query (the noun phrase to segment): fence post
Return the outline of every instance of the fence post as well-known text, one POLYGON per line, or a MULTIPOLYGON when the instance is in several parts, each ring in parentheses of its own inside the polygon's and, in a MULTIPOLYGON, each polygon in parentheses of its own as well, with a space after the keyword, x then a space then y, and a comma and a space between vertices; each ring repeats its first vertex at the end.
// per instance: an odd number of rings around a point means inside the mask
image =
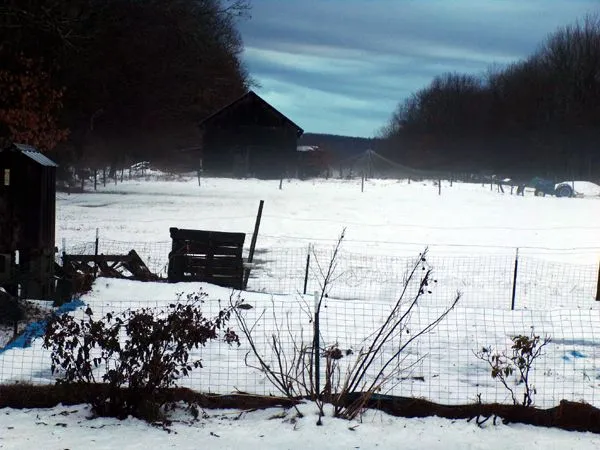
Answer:
POLYGON ((438 195, 442 196, 441 195, 441 179, 442 178, 438 179, 438 195))
POLYGON ((319 324, 319 292, 314 290, 314 302, 315 306, 314 323, 314 338, 313 342, 314 352, 314 373, 315 399, 319 398, 320 394, 320 347, 319 349, 320 344, 319 333, 320 333, 319 324))
POLYGON ((303 289, 303 294, 306 295, 307 291, 308 275, 309 277, 310 259, 311 251, 312 247, 310 243, 309 243, 306 261, 305 273, 303 289))
POLYGON ((95 258, 94 259, 94 279, 98 278, 97 277, 98 263, 98 259, 97 259, 99 251, 99 228, 96 228, 95 246, 94 253, 95 258))
POLYGON ((518 262, 519 250, 517 247, 515 257, 514 271, 513 280, 512 295, 511 306, 511 310, 514 311, 515 307, 516 293, 516 289, 518 270, 518 262))
MULTIPOLYGON (((248 263, 252 263, 256 244, 258 234, 261 221, 262 214, 264 202, 264 200, 260 200, 259 205, 258 211, 256 219, 255 226, 252 237, 250 248, 249 250, 248 263)), ((249 277, 250 269, 246 269, 244 274, 243 285, 244 289, 246 289, 249 277)))
POLYGON ((600 301, 600 262, 599 264, 598 273, 597 284, 596 301, 600 301))
POLYGON ((280 179, 279 186, 279 190, 282 190, 283 176, 283 174, 280 179))
POLYGON ((94 169, 94 189, 96 192, 97 188, 97 169, 94 169))
POLYGON ((197 174, 198 184, 200 188, 201 185, 201 175, 203 171, 203 160, 201 157, 199 160, 199 164, 197 174))
POLYGON ((361 178, 361 192, 364 192, 364 186, 365 178, 364 171, 361 178))

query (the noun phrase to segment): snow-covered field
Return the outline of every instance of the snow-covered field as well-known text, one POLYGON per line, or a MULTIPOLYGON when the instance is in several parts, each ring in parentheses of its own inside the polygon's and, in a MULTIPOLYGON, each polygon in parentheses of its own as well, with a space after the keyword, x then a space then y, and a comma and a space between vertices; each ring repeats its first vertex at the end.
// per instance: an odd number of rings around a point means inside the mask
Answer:
MULTIPOLYGON (((259 200, 266 200, 256 254, 261 264, 250 283, 266 293, 243 293, 243 297, 255 308, 246 312, 250 321, 267 311, 256 329, 262 348, 275 327, 273 316, 288 320, 293 330, 308 333, 312 326, 304 311, 312 300, 297 293, 302 282, 284 296, 282 280, 302 281, 307 244, 314 243, 322 263, 343 227, 347 227, 340 263, 342 288, 329 297, 322 318, 323 346, 338 342, 341 348, 358 349, 390 307, 397 294, 407 259, 430 246, 430 261, 438 282, 434 294, 426 298, 412 320, 412 330, 432 321, 458 288, 465 293, 463 300, 437 330, 409 349, 408 358, 426 358, 396 383, 390 393, 423 397, 444 403, 475 402, 479 393, 484 401, 510 401, 506 394, 472 352, 485 345, 506 348, 512 335, 530 331, 553 337, 535 373, 536 405, 555 406, 560 399, 583 400, 600 407, 600 309, 594 300, 600 255, 600 187, 576 181, 574 189, 585 196, 571 199, 503 194, 475 184, 443 183, 441 196, 433 183, 369 179, 362 194, 359 180, 284 181, 282 191, 276 181, 214 179, 180 181, 132 181, 83 194, 60 194, 57 204, 57 245, 71 248, 94 239, 97 227, 102 241, 123 244, 122 249, 169 248, 169 227, 246 232, 248 246, 259 200), (520 264, 516 311, 509 311, 516 247, 520 264), (286 256, 291 268, 275 264, 286 256)), ((323 447, 331 434, 350 436, 337 447, 388 448, 411 437, 431 448, 460 448, 471 442, 478 448, 497 448, 498 439, 520 436, 509 445, 538 443, 557 448, 565 435, 585 448, 598 444, 591 436, 513 426, 480 431, 473 425, 432 419, 418 420, 391 419, 383 414, 349 432, 348 423, 334 421, 317 431, 305 421, 283 433, 280 421, 266 421, 267 412, 248 415, 238 422, 207 418, 202 426, 183 427, 181 446, 191 445, 204 435, 210 448, 236 447, 234 439, 255 439, 256 446, 282 448, 323 447)), ((96 311, 106 312, 138 305, 160 305, 173 300, 176 292, 204 289, 214 301, 206 303, 207 313, 218 309, 217 299, 228 300, 230 291, 205 284, 161 284, 99 279, 83 300, 96 311)), ((225 393, 237 390, 267 394, 276 392, 259 373, 244 366, 247 344, 235 349, 215 343, 200 353, 206 366, 181 384, 206 391, 225 393)), ((0 352, 0 381, 28 380, 43 383, 52 382, 47 355, 35 340, 30 348, 0 352)), ((0 424, 25 423, 31 436, 49 436, 48 426, 35 426, 32 414, 10 411, 0 424)), ((82 409, 63 418, 59 408, 40 413, 49 424, 54 416, 80 431, 101 423, 82 421, 82 409)), ((97 430, 73 435, 73 448, 111 437, 97 430)), ((145 426, 128 420, 124 439, 134 439, 145 426)), ((102 421, 102 426, 119 428, 124 422, 102 421)), ((313 267, 315 277, 307 292, 317 288, 318 270, 313 267)), ((148 445, 140 438, 130 445, 148 445)))
POLYGON ((575 182, 576 191, 584 193, 584 198, 535 197, 528 191, 525 197, 499 193, 485 185, 442 182, 442 194, 438 196, 438 188, 430 181, 408 183, 404 180, 367 180, 363 194, 358 180, 284 180, 282 190, 278 189, 279 181, 239 180, 215 178, 203 179, 201 188, 195 178, 184 181, 128 181, 122 184, 99 187, 98 191, 81 194, 59 194, 57 205, 57 246, 66 238, 68 245, 81 241, 92 242, 99 227, 101 238, 129 242, 169 242, 169 227, 216 230, 252 233, 259 200, 266 200, 258 245, 258 249, 306 247, 308 243, 330 243, 336 239, 343 227, 347 227, 346 248, 372 254, 413 255, 427 245, 434 246, 440 254, 506 253, 513 255, 517 246, 530 254, 545 256, 549 253, 581 262, 596 262, 600 245, 600 186, 585 182, 575 182))

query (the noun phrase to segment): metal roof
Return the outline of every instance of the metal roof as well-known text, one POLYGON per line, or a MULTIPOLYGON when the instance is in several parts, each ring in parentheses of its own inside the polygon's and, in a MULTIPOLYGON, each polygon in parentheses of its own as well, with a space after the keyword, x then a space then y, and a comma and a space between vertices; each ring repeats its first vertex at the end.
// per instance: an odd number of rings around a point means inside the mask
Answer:
POLYGON ((15 143, 14 145, 17 149, 21 151, 21 153, 27 156, 39 164, 43 166, 50 167, 58 167, 58 164, 51 160, 32 146, 24 144, 19 144, 15 143))

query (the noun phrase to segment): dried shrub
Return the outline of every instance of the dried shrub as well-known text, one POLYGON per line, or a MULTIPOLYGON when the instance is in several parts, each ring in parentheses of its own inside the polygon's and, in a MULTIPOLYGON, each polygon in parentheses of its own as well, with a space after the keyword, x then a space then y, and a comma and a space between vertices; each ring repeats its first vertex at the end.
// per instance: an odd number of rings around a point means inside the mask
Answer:
POLYGON ((167 405, 161 393, 175 385, 178 379, 189 375, 192 370, 203 367, 200 359, 190 359, 190 351, 220 338, 229 344, 239 344, 238 335, 227 324, 236 305, 232 305, 222 310, 213 318, 205 318, 200 307, 206 297, 206 293, 190 294, 184 302, 178 301, 161 308, 144 308, 126 311, 120 314, 109 313, 95 320, 93 312, 88 306, 84 318, 78 320, 69 315, 55 316, 50 320, 44 338, 44 348, 51 349, 52 372, 58 375, 57 384, 105 383, 109 389, 98 391, 88 399, 97 415, 124 418, 130 415, 152 421, 162 418, 161 409, 167 405))
POLYGON ((533 326, 529 335, 518 335, 511 338, 513 343, 510 353, 495 351, 490 347, 484 347, 475 354, 477 358, 483 360, 489 365, 491 377, 496 380, 500 381, 503 386, 507 389, 511 396, 514 405, 518 405, 529 406, 533 405, 534 395, 538 392, 532 383, 531 374, 536 360, 543 355, 542 350, 551 340, 549 337, 542 338, 534 333, 533 326), (517 386, 522 386, 522 401, 518 400, 517 386), (515 383, 514 388, 509 380, 513 378, 515 383))

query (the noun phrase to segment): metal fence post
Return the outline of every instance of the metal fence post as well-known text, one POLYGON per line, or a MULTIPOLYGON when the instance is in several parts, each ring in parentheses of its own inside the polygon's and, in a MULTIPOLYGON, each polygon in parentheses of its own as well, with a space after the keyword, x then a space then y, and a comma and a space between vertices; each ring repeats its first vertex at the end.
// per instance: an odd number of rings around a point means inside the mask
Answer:
POLYGON ((97 277, 98 269, 98 264, 99 244, 99 228, 96 228, 95 246, 94 251, 94 257, 95 255, 94 262, 94 279, 98 278, 97 277))
POLYGON ((319 295, 318 291, 314 291, 314 302, 315 306, 314 321, 314 337, 313 341, 314 353, 314 373, 315 399, 319 398, 320 394, 320 347, 319 349, 320 344, 319 333, 320 333, 319 324, 319 295))
POLYGON ((303 289, 303 294, 306 295, 307 291, 307 286, 309 274, 310 262, 310 258, 312 247, 312 246, 309 242, 307 256, 306 260, 305 273, 303 289))
POLYGON ((517 278, 518 272, 518 262, 519 250, 518 248, 516 249, 515 260, 514 269, 513 282, 512 293, 511 308, 514 312, 515 307, 516 291, 517 278))
POLYGON ((600 301, 600 264, 599 262, 598 272, 597 283, 596 300, 596 301, 600 301))

